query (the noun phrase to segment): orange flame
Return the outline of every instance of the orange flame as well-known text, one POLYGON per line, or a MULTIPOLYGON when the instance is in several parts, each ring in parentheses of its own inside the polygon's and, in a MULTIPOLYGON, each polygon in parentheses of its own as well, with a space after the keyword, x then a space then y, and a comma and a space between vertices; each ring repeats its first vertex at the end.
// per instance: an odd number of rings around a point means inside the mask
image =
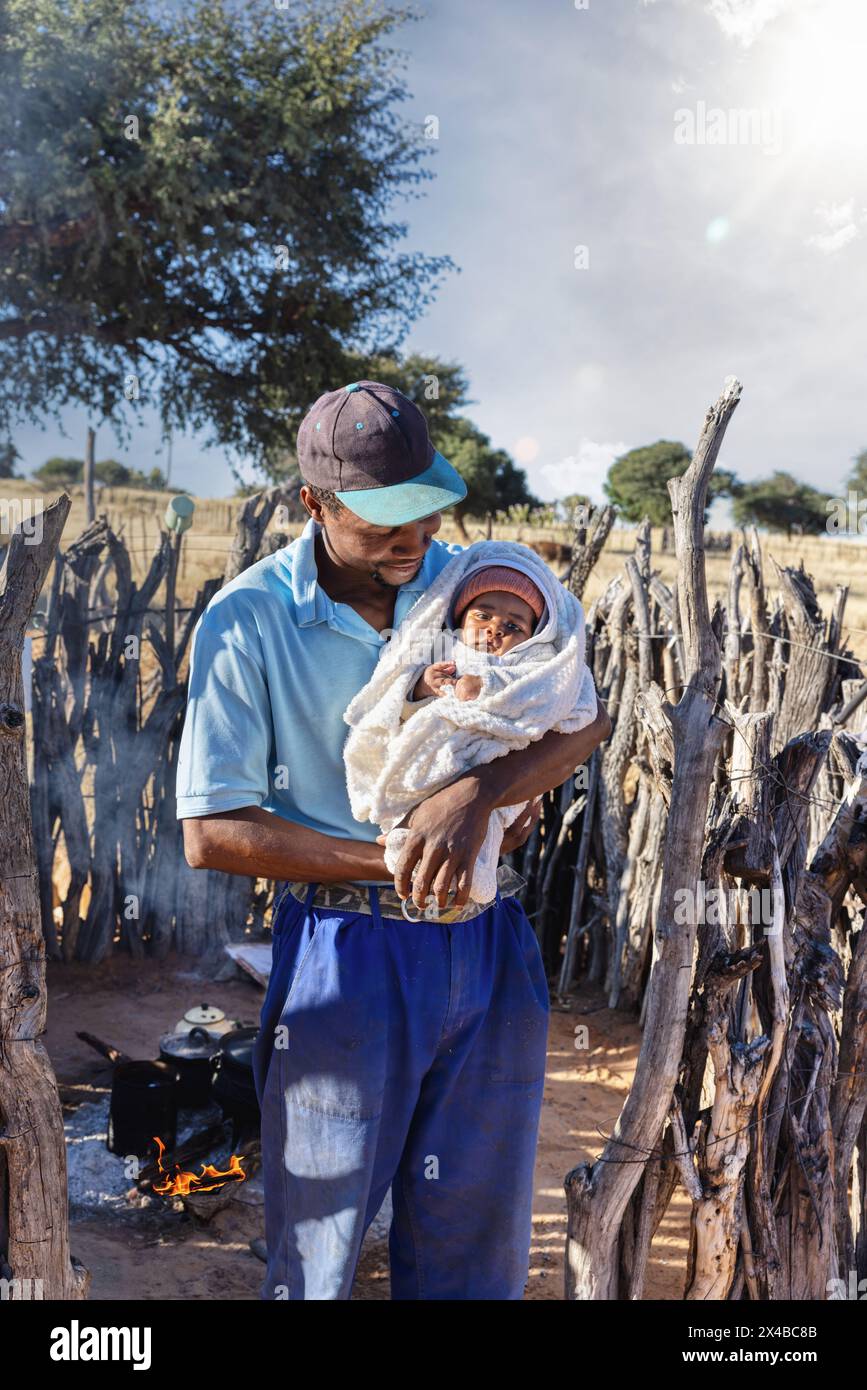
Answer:
POLYGON ((166 1175, 163 1184, 153 1186, 153 1192, 168 1196, 185 1196, 193 1192, 198 1193, 214 1190, 233 1180, 244 1181, 247 1175, 244 1173, 239 1155, 235 1154, 231 1156, 228 1169, 220 1171, 211 1164, 204 1165, 200 1175, 181 1169, 179 1165, 175 1165, 176 1174, 173 1178, 163 1166, 162 1159, 167 1149, 159 1137, 153 1136, 154 1140, 159 1147, 158 1162, 159 1171, 166 1175), (204 1179, 219 1179, 205 1184, 204 1179))

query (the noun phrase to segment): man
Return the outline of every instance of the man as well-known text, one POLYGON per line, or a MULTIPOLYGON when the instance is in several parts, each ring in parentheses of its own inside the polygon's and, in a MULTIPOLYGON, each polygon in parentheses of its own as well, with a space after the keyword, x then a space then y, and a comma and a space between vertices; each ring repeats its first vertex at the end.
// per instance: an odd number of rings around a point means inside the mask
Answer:
MULTIPOLYGON (((400 897, 445 908, 450 887, 457 885, 453 908, 466 906, 474 863, 494 807, 532 800, 561 783, 610 731, 607 715, 575 735, 554 734, 471 772, 420 804, 405 821, 411 830, 392 888, 375 827, 352 819, 344 777, 345 708, 372 673, 384 642, 457 549, 434 540, 444 510, 466 496, 460 475, 432 447, 424 415, 406 396, 379 383, 363 381, 322 395, 304 420, 297 436, 302 499, 311 517, 301 537, 240 575, 214 598, 197 627, 176 791, 189 864, 288 882, 273 918, 273 962, 255 1058, 261 1109, 268 1259, 264 1298, 348 1299, 363 1235, 391 1186, 394 1214, 389 1240, 393 1299, 521 1299, 527 1274, 535 1150, 544 1076, 548 994, 538 943, 515 898, 500 900, 466 920, 403 920, 400 897)), ((506 852, 524 841, 534 821, 527 814, 503 844, 506 852)))

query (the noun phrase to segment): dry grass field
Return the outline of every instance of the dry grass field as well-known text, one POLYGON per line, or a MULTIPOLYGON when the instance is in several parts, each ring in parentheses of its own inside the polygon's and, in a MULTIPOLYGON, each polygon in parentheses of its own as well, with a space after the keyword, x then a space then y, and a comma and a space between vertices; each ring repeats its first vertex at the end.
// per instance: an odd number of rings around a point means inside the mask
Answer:
MULTIPOLYGON (((788 539, 780 534, 762 537, 766 566, 766 583, 773 594, 774 578, 772 559, 782 566, 803 563, 813 578, 822 612, 828 614, 837 585, 849 586, 846 621, 852 652, 867 663, 867 541, 846 542, 816 537, 788 539)), ((187 603, 204 580, 221 572, 242 499, 196 499, 194 525, 184 538, 178 586, 180 602, 187 603)), ((112 527, 126 539, 132 557, 135 577, 141 579, 158 538, 170 493, 104 488, 98 493, 97 510, 106 514, 112 527)), ((634 530, 628 527, 615 527, 591 576, 584 596, 587 607, 615 574, 622 572, 623 558, 633 550, 634 530)), ((730 556, 723 551, 708 551, 707 570, 711 601, 726 599, 730 556)), ((569 541, 566 529, 507 526, 495 528, 495 537, 530 542, 537 540, 569 541)), ((57 493, 42 493, 31 481, 0 481, 0 509, 4 501, 41 498, 46 506, 57 493)), ((68 542, 83 529, 85 516, 83 489, 71 489, 72 506, 63 539, 68 542)), ((670 584, 677 572, 674 554, 660 552, 661 532, 653 532, 653 565, 670 584)), ((447 517, 439 534, 445 540, 460 540, 454 524, 447 517)), ((469 523, 470 534, 475 540, 484 534, 481 526, 469 523)), ((298 525, 286 528, 293 536, 301 529, 298 525)))

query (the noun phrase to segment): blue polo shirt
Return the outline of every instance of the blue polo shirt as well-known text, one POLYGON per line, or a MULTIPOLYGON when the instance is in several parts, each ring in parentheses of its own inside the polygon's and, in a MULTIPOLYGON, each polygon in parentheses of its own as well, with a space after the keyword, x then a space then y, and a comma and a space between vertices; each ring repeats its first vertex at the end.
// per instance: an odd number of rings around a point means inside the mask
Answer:
MULTIPOLYGON (((377 827, 353 819, 347 793, 342 750, 349 730, 342 716, 350 701, 371 676, 385 641, 351 606, 330 599, 318 585, 313 542, 318 526, 311 518, 299 539, 248 569, 214 596, 196 627, 193 643, 187 707, 177 769, 177 815, 179 819, 257 806, 336 838, 375 841, 377 827)), ((461 547, 433 540, 417 576, 397 590, 394 625, 398 626, 418 598, 461 547)))

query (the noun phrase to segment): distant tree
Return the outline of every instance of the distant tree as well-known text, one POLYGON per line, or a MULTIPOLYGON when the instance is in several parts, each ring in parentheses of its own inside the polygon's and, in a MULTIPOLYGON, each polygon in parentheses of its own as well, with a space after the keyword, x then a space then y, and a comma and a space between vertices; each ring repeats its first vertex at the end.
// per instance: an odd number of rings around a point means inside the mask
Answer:
POLYGON ((357 359, 358 379, 362 377, 392 386, 414 401, 425 414, 434 446, 440 448, 438 440, 457 415, 470 404, 469 385, 466 370, 456 362, 446 362, 432 356, 415 353, 402 358, 394 351, 364 359, 357 359))
POLYGON ((433 443, 461 475, 468 488, 467 497, 449 512, 463 538, 468 539, 465 522, 468 516, 484 517, 487 513, 523 504, 532 507, 540 505, 539 500, 529 491, 525 472, 517 467, 507 451, 493 448, 489 438, 466 417, 458 416, 444 423, 433 443))
POLYGON ((32 473, 33 478, 48 488, 65 488, 81 481, 83 474, 83 460, 72 458, 53 456, 32 473))
POLYGON ((831 496, 795 478, 786 471, 776 470, 769 478, 736 484, 733 490, 733 513, 736 524, 742 526, 752 524, 789 535, 820 534, 827 529, 828 513, 827 504, 831 496))
MULTIPOLYGON (((148 489, 165 489, 165 477, 158 468, 154 468, 147 474, 113 459, 106 459, 94 463, 94 477, 101 486, 112 487, 130 487, 148 489)), ((84 465, 83 460, 61 457, 51 457, 32 476, 47 487, 67 487, 82 482, 84 465)))
MULTIPOLYGON (((681 442, 662 440, 652 445, 639 447, 619 457, 610 467, 604 486, 606 495, 617 507, 622 518, 631 522, 640 522, 646 515, 654 526, 669 526, 672 520, 671 501, 667 486, 668 479, 680 476, 688 469, 692 455, 681 442)), ((731 495, 736 479, 730 471, 717 469, 711 476, 707 498, 731 495)))
POLYGON ((867 498, 867 449, 859 453, 854 460, 852 469, 846 480, 846 486, 856 491, 863 498, 867 498))
POLYGON ((540 506, 539 500, 528 490, 526 475, 504 450, 493 448, 490 439, 461 412, 470 403, 468 374, 459 363, 414 353, 402 359, 395 351, 359 360, 357 377, 380 381, 399 389, 419 406, 425 414, 433 444, 461 474, 468 487, 468 495, 464 502, 450 511, 461 534, 466 537, 465 519, 469 516, 483 517, 488 511, 506 510, 513 505, 540 506))
MULTIPOLYGON (((136 489, 151 490, 164 490, 166 486, 165 474, 158 468, 154 466, 148 473, 132 468, 126 470, 128 477, 122 482, 114 485, 131 487, 136 489)), ((174 491, 184 491, 179 488, 174 491)))
POLYGON ((94 463, 94 478, 103 485, 110 487, 118 487, 130 484, 132 475, 130 468, 113 459, 108 459, 94 463))
POLYGON ((15 466, 20 459, 20 453, 9 439, 0 448, 0 479, 10 479, 16 477, 15 466))
POLYGON ((557 519, 567 524, 571 523, 576 508, 583 508, 586 516, 594 505, 586 495, 578 493, 572 493, 556 500, 554 504, 557 519))
POLYGON ((400 343, 452 265, 450 258, 401 250, 406 224, 394 213, 397 200, 417 195, 433 146, 405 117, 400 105, 409 96, 390 37, 411 14, 408 9, 349 0, 282 6, 199 0, 180 6, 131 5, 128 0, 2 0, 0 139, 0 427, 24 415, 34 419, 79 402, 97 422, 110 421, 123 438, 132 414, 154 407, 165 430, 202 429, 207 439, 258 465, 286 446, 305 406, 336 382, 352 380, 349 356, 400 343))

